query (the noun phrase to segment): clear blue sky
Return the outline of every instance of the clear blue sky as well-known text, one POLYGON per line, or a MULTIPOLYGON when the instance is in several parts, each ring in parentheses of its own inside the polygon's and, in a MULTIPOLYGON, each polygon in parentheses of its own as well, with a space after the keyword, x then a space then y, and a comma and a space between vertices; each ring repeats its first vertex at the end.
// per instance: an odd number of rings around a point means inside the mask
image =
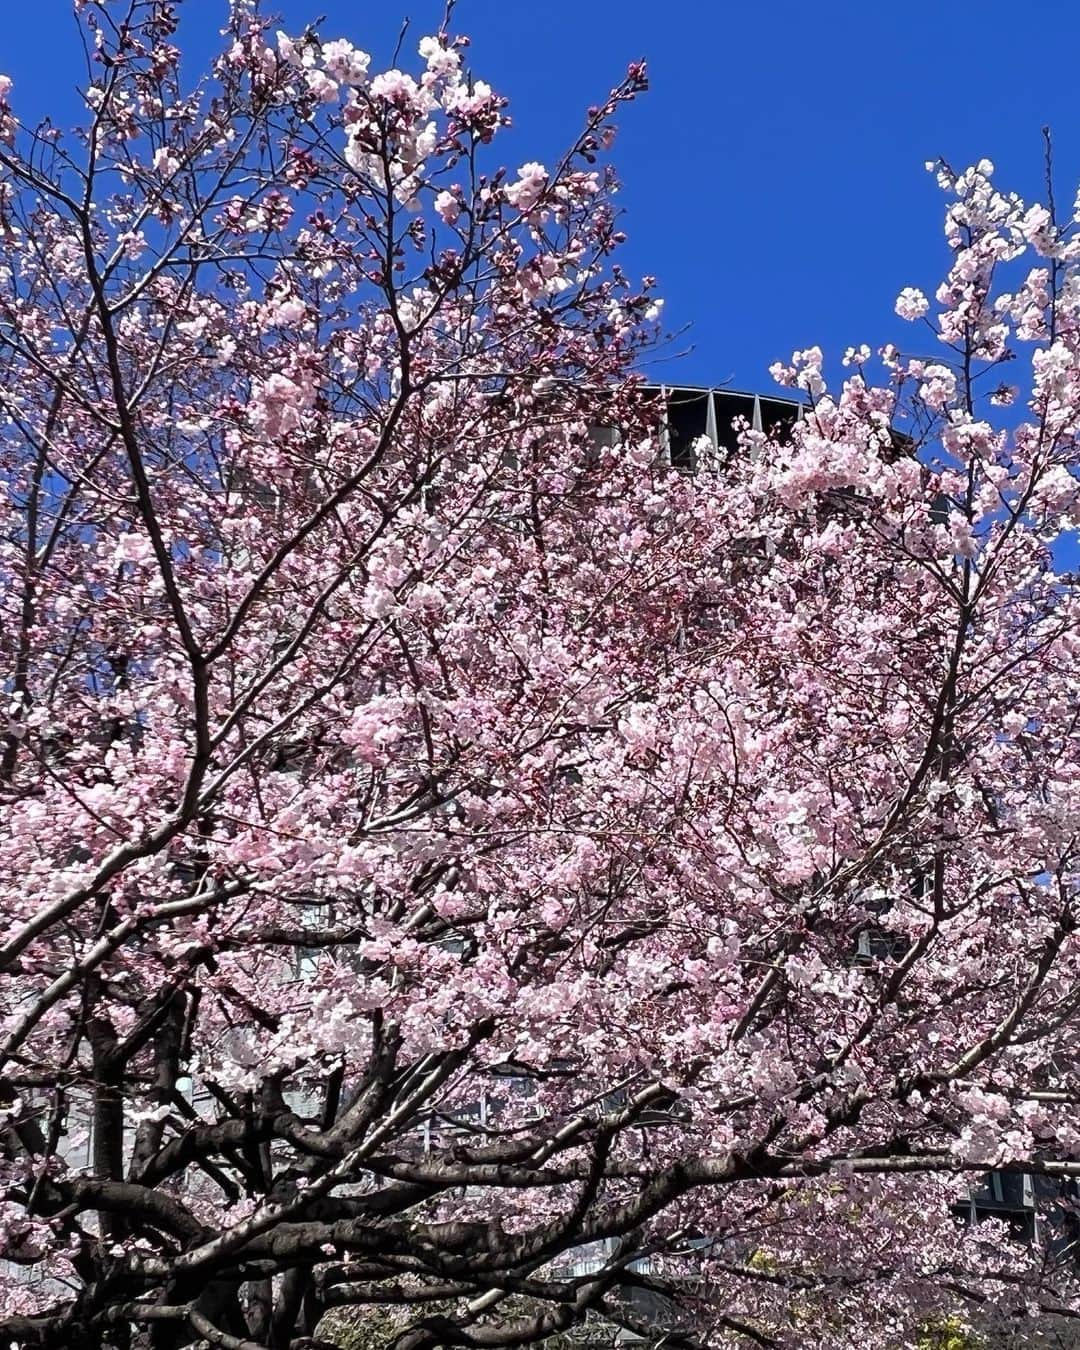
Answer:
MULTIPOLYGON (((655 369, 669 379, 768 389, 767 365, 814 341, 837 356, 848 343, 911 340, 913 330, 892 317, 892 300, 904 284, 932 287, 942 271, 941 198, 923 164, 939 154, 958 164, 988 156, 999 168, 999 182, 1030 196, 1042 187, 1042 125, 1055 131, 1059 203, 1069 206, 1080 174, 1080 130, 1073 73, 1080 44, 1080 5, 1074 0, 1035 0, 1025 8, 999 0, 971 4, 769 0, 459 0, 455 26, 473 37, 472 65, 511 100, 516 126, 498 145, 499 157, 513 167, 527 159, 551 160, 578 124, 583 109, 606 91, 633 57, 648 58, 653 90, 625 113, 616 152, 631 243, 627 265, 658 275, 672 328, 690 327, 677 346, 690 354, 655 369)), ((18 112, 52 111, 59 122, 71 121, 78 54, 68 0, 5 1, 0 70, 16 78, 18 112)), ((323 14, 323 36, 345 36, 387 61, 403 14, 411 16, 410 45, 437 26, 443 0, 281 0, 269 5, 293 32, 323 14)), ((224 0, 186 0, 182 7, 193 61, 211 51, 224 0)))

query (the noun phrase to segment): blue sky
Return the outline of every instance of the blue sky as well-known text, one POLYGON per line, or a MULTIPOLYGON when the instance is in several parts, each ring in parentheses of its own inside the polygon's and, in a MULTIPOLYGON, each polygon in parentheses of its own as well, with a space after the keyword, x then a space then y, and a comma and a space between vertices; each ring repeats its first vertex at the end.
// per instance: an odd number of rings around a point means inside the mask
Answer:
MULTIPOLYGON (((625 114, 615 156, 624 184, 629 267, 658 275, 672 329, 687 329, 655 372, 669 379, 767 390, 769 363, 815 341, 837 357, 850 342, 910 341, 914 331, 893 317, 892 300, 904 284, 931 288, 942 271, 941 198, 923 162, 941 154, 957 165, 987 156, 997 164, 999 182, 1030 196, 1042 190, 1042 125, 1055 132, 1059 202, 1070 205, 1080 170, 1080 133, 1071 70, 1080 42, 1080 6, 1073 0, 1037 0, 1024 11, 998 0, 963 6, 927 0, 904 5, 750 0, 731 4, 692 0, 459 0, 454 26, 473 37, 472 67, 511 98, 516 125, 497 149, 511 167, 529 159, 552 160, 578 124, 582 111, 617 79, 631 58, 647 57, 654 88, 625 114)), ((51 111, 59 122, 72 121, 79 55, 67 0, 7 1, 0 47, 0 70, 16 78, 18 112, 51 111)), ((443 0, 283 0, 271 6, 294 32, 321 14, 323 36, 345 36, 387 61, 404 12, 411 16, 409 43, 437 27, 443 0)), ((185 0, 182 10, 193 62, 211 51, 225 0, 185 0)))

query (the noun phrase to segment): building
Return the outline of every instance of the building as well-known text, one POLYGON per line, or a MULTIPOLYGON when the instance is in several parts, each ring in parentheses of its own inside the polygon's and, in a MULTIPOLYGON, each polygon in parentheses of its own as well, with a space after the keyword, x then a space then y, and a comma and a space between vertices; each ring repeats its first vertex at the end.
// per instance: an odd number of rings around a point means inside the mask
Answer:
POLYGON ((704 435, 723 456, 738 452, 740 432, 745 428, 769 434, 781 433, 803 418, 805 409, 802 401, 778 396, 753 394, 721 388, 659 385, 647 387, 647 392, 655 393, 662 400, 663 410, 660 432, 665 451, 673 467, 690 471, 694 466, 695 444, 704 435))

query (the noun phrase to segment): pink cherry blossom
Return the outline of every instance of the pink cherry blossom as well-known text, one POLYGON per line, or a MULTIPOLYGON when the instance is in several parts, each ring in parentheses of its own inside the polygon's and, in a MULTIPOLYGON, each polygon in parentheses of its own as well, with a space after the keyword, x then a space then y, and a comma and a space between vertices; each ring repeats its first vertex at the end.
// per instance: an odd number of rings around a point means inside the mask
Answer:
POLYGON ((457 194, 449 190, 441 190, 434 199, 434 209, 446 224, 451 225, 457 222, 461 212, 461 203, 457 194))
POLYGON ((326 72, 334 81, 353 86, 360 86, 366 83, 371 60, 370 55, 354 47, 352 43, 344 40, 337 40, 322 44, 321 55, 326 72))
POLYGON ((536 162, 529 162, 520 167, 517 181, 507 186, 505 193, 507 200, 520 211, 527 213, 533 208, 543 192, 549 176, 544 165, 536 162))
POLYGON ((637 62, 565 147, 520 145, 509 177, 497 151, 510 128, 506 100, 465 67, 465 40, 443 32, 383 71, 349 41, 276 34, 256 4, 235 0, 207 77, 181 85, 175 5, 78 5, 91 63, 84 100, 95 130, 51 157, 0 96, 0 298, 4 338, 0 404, 0 1345, 308 1347, 354 1338, 398 1346, 560 1344, 577 1333, 663 1345, 891 1350, 958 1329, 1054 1331, 1080 1314, 1070 1223, 1079 1149, 1076 992, 1080 982, 1080 598, 1065 548, 1080 524, 1080 255, 1074 222, 998 186, 991 164, 934 169, 946 203, 942 282, 900 295, 900 313, 923 320, 917 353, 853 342, 836 383, 825 351, 812 343, 772 369, 782 387, 731 423, 731 391, 703 391, 693 462, 673 465, 668 406, 639 372, 659 333, 656 285, 618 265, 617 183, 606 157, 616 119, 647 85, 637 62), (1038 1243, 1016 1243, 985 1214, 994 1185, 1045 1196, 1038 1243))
POLYGON ((924 317, 929 312, 929 302, 920 290, 907 286, 900 294, 896 302, 896 312, 901 318, 911 321, 924 317))
POLYGON ((171 177, 179 167, 179 161, 172 153, 168 147, 161 147, 155 153, 153 160, 153 166, 156 172, 165 177, 171 177))

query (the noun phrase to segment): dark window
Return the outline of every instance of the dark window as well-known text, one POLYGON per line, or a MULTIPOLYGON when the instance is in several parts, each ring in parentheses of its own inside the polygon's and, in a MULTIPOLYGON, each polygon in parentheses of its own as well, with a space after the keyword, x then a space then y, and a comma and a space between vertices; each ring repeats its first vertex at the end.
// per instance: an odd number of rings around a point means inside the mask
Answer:
POLYGON ((879 927, 867 927, 857 934, 855 959, 861 963, 880 960, 901 960, 909 945, 906 938, 879 927))
POLYGON ((753 425, 754 401, 753 397, 716 390, 713 395, 716 421, 717 446, 723 451, 733 453, 739 449, 738 434, 735 424, 740 419, 745 419, 747 425, 753 425))
POLYGON ((761 416, 762 430, 770 436, 779 436, 781 440, 786 439, 798 419, 799 406, 788 402, 763 398, 759 402, 761 416))
POLYGON ((668 395, 667 419, 670 461, 673 467, 684 469, 694 469, 693 443, 697 438, 706 434, 708 417, 708 394, 700 391, 673 390, 668 395))

